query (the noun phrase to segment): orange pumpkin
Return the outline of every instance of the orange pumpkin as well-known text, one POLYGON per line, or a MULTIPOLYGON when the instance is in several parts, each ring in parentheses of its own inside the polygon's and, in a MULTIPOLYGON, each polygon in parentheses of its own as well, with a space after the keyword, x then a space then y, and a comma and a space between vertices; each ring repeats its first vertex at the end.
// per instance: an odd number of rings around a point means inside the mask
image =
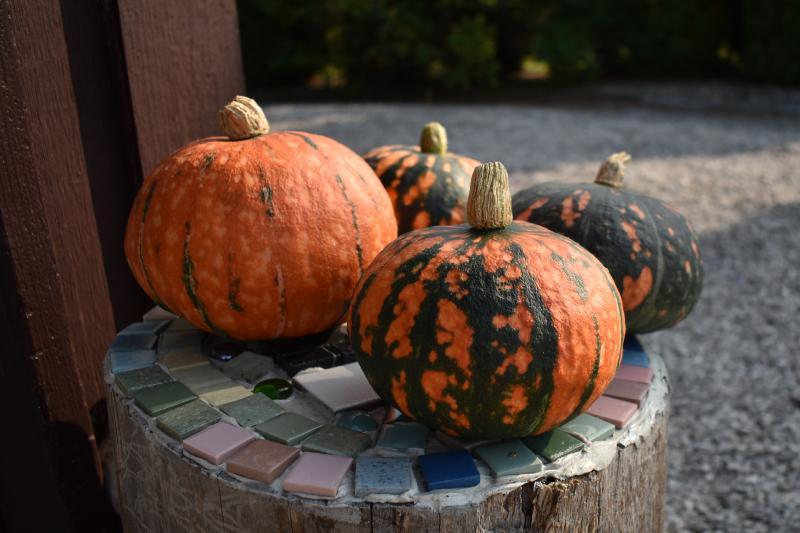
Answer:
POLYGON ((193 142, 170 155, 147 177, 136 198, 129 217, 125 240, 125 253, 133 274, 146 293, 157 303, 179 315, 203 330, 242 340, 294 337, 320 332, 341 322, 359 277, 381 249, 398 235, 388 195, 370 167, 349 148, 325 136, 293 131, 269 133, 269 126, 260 107, 251 99, 239 96, 220 112, 220 124, 227 137, 213 137, 193 142))

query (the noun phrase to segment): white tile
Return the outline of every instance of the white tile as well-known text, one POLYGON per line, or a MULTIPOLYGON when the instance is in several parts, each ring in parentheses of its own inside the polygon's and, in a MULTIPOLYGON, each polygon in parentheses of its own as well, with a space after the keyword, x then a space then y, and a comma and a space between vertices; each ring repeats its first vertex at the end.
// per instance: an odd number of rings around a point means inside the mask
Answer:
POLYGON ((380 401, 379 397, 371 387, 358 363, 351 363, 345 365, 295 376, 295 382, 314 396, 334 412, 365 406, 380 401))

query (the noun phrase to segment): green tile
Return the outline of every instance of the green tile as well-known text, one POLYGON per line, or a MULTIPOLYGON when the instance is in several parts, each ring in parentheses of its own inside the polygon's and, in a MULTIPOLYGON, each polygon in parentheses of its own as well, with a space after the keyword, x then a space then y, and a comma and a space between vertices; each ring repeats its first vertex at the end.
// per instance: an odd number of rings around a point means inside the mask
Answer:
POLYGON ((149 367, 125 372, 115 375, 115 383, 123 393, 127 395, 136 390, 172 381, 172 378, 158 367, 149 367))
POLYGON ((610 438, 614 432, 614 425, 589 414, 584 413, 557 428, 569 434, 580 436, 590 441, 595 441, 610 438))
POLYGON ((213 386, 231 381, 221 372, 210 365, 203 365, 171 371, 174 379, 181 382, 185 385, 192 391, 197 394, 213 386))
POLYGON ((139 406, 150 416, 157 416, 169 410, 193 400, 196 396, 182 383, 173 381, 173 382, 166 383, 133 391, 131 395, 139 406))
POLYGON ((221 413, 203 402, 199 400, 193 400, 188 403, 184 404, 161 415, 157 418, 157 426, 174 439, 181 441, 215 423, 221 419, 221 413))
POLYGON ((220 406, 221 410, 236 420, 239 425, 246 427, 254 426, 276 417, 286 412, 282 407, 272 400, 263 395, 255 394, 220 406))
POLYGON ((558 429, 539 435, 529 436, 522 439, 523 443, 535 453, 545 458, 550 462, 554 462, 566 455, 581 450, 584 445, 581 441, 570 435, 558 429))
POLYGON ((191 350, 174 351, 164 354, 159 357, 159 362, 166 367, 169 371, 173 371, 201 366, 209 366, 209 360, 201 351, 191 350))
POLYGON ((309 451, 354 457, 361 451, 367 448, 371 443, 371 438, 367 434, 332 425, 325 425, 307 438, 302 444, 303 451, 309 451))
POLYGON ((543 466, 542 462, 519 438, 476 447, 474 451, 490 468, 495 476, 501 476, 536 473, 542 470, 543 466))
POLYGON ((220 406, 226 404, 251 396, 252 394, 250 390, 229 379, 227 381, 210 386, 199 390, 198 395, 204 400, 214 406, 220 406))
POLYGON ((274 363, 271 357, 247 351, 245 351, 236 357, 226 362, 219 363, 218 366, 230 379, 244 380, 250 383, 256 383, 262 378, 274 369, 274 363))
POLYGON ((254 429, 266 438, 288 445, 293 445, 300 442, 322 426, 320 423, 295 413, 288 412, 277 417, 255 426, 254 429))

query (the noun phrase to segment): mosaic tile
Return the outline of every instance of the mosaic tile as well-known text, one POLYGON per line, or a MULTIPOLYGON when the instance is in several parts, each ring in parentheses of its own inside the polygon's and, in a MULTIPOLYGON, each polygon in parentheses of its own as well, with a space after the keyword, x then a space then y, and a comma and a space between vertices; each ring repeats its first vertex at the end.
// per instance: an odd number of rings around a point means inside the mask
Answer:
POLYGON ((495 476, 501 476, 536 473, 542 470, 543 466, 542 462, 519 438, 476 447, 475 452, 489 467, 495 476))
POLYGON ((203 331, 196 330, 190 331, 168 331, 160 335, 158 343, 158 349, 159 353, 166 353, 170 351, 193 349, 194 350, 201 350, 203 341, 206 335, 203 331))
POLYGON ((284 413, 285 409, 273 401, 263 395, 257 394, 252 394, 244 398, 220 406, 221 410, 233 418, 242 426, 250 427, 264 422, 277 416, 284 413))
POLYGON ((210 358, 223 363, 229 362, 233 360, 243 353, 245 349, 243 345, 223 339, 216 338, 208 345, 208 353, 210 358))
POLYGON ((224 363, 219 363, 219 367, 230 379, 244 380, 250 383, 255 383, 267 374, 273 371, 274 367, 274 362, 270 357, 246 351, 235 358, 224 363))
POLYGON ((202 399, 214 406, 220 406, 226 404, 248 397, 252 395, 251 391, 230 380, 229 381, 217 384, 201 390, 198 394, 202 399))
POLYGON ((152 367, 156 361, 156 353, 152 350, 135 350, 137 351, 110 352, 110 361, 111 371, 115 374, 137 369, 152 367))
POLYGON ((176 440, 181 441, 217 422, 222 418, 220 412, 199 400, 193 400, 185 404, 179 406, 157 417, 157 426, 168 435, 176 440))
POLYGON ((600 396, 587 411, 587 413, 611 423, 618 429, 623 428, 638 410, 636 404, 622 400, 605 396, 600 396))
POLYGON ((645 350, 643 346, 635 335, 627 335, 624 340, 623 346, 625 350, 629 350, 645 352, 645 350))
POLYGON ((407 457, 396 457, 388 458, 359 456, 355 462, 355 497, 364 497, 371 494, 402 494, 412 487, 411 462, 407 457))
POLYGON ((558 428, 567 433, 574 435, 578 435, 589 441, 603 440, 613 436, 614 430, 614 425, 589 414, 584 413, 571 420, 558 428))
POLYGON ((355 431, 366 433, 377 430, 378 426, 377 421, 369 414, 363 411, 348 411, 341 414, 336 422, 338 426, 355 431))
POLYGON ((459 450, 434 454, 427 454, 419 457, 419 466, 428 490, 471 487, 479 484, 480 476, 474 461, 469 452, 465 450, 459 450))
POLYGON ((614 378, 603 394, 607 396, 632 402, 639 406, 641 405, 645 398, 649 389, 649 384, 627 381, 614 378))
POLYGON ((204 354, 197 350, 182 350, 180 351, 174 351, 163 354, 159 357, 159 362, 171 371, 173 371, 211 365, 208 359, 204 354))
POLYGON ((354 431, 333 425, 324 425, 304 440, 301 447, 305 451, 309 451, 354 457, 360 452, 369 447, 372 441, 369 435, 360 432, 354 431))
POLYGON ((168 320, 172 320, 178 318, 174 314, 156 305, 145 313, 142 317, 142 321, 168 320))
POLYGON ((176 332, 197 331, 199 329, 188 321, 182 318, 177 318, 172 321, 167 331, 172 333, 176 332))
POLYGON ((299 457, 300 453, 299 449, 262 439, 255 439, 229 458, 226 465, 226 470, 231 473, 266 483, 271 483, 276 479, 299 457))
POLYGON ((255 435, 249 431, 224 422, 218 422, 182 442, 184 450, 204 459, 213 464, 219 465, 255 439, 255 435))
POLYGON ((292 412, 288 412, 277 417, 255 426, 254 429, 266 438, 288 445, 296 445, 322 426, 322 424, 301 415, 292 412))
POLYGON ((623 353, 622 364, 630 366, 646 367, 650 366, 649 358, 647 354, 643 352, 630 350, 625 350, 623 353))
POLYGON ((174 379, 181 382, 194 392, 198 393, 211 387, 218 384, 231 382, 231 380, 218 370, 210 365, 202 365, 194 367, 175 370, 172 373, 174 379))
POLYGON ((122 352, 146 350, 151 350, 155 345, 158 337, 153 335, 140 335, 129 334, 127 335, 118 335, 112 343, 109 349, 110 352, 122 352))
POLYGON ((272 378, 261 381, 254 387, 253 392, 262 394, 267 397, 274 400, 279 400, 288 399, 292 394, 294 390, 292 383, 281 378, 272 378))
POLYGON ((428 428, 416 422, 398 423, 385 426, 383 432, 377 442, 377 447, 390 448, 400 450, 407 450, 411 449, 424 450, 426 445, 429 432, 428 428))
POLYGON ((156 335, 171 322, 168 320, 154 320, 150 321, 138 322, 130 324, 118 333, 118 335, 141 335, 152 336, 156 335))
POLYGON ((311 494, 328 497, 336 496, 339 486, 353 463, 353 458, 308 452, 302 455, 289 472, 283 482, 283 489, 289 492, 295 492, 311 494))
POLYGON ((583 442, 571 435, 559 429, 557 429, 538 435, 530 436, 523 438, 522 442, 535 453, 552 463, 567 455, 581 450, 584 446, 583 442))
POLYGON ((625 363, 619 366, 615 375, 615 379, 638 382, 648 384, 650 383, 654 374, 652 369, 643 367, 626 365, 625 363))
POLYGON ((166 383, 133 391, 131 395, 139 406, 150 416, 157 416, 165 412, 188 402, 197 397, 187 388, 182 383, 173 381, 173 382, 166 383))
POLYGON ((278 364, 289 376, 293 377, 300 372, 307 369, 317 367, 326 368, 330 368, 340 363, 341 357, 322 347, 318 347, 308 352, 292 355, 285 355, 278 358, 278 364))
POLYGON ((115 375, 115 383, 120 389, 126 395, 133 391, 143 388, 173 381, 170 376, 158 367, 153 366, 145 368, 133 370, 121 373, 115 375))
POLYGON ((258 343, 258 348, 254 350, 260 353, 283 355, 293 355, 305 353, 313 350, 325 343, 331 335, 331 331, 326 331, 320 333, 301 337, 280 339, 276 339, 269 341, 258 343))
POLYGON ((358 363, 353 363, 336 367, 296 376, 295 383, 301 386, 334 412, 357 408, 377 402, 381 399, 371 387, 358 363))

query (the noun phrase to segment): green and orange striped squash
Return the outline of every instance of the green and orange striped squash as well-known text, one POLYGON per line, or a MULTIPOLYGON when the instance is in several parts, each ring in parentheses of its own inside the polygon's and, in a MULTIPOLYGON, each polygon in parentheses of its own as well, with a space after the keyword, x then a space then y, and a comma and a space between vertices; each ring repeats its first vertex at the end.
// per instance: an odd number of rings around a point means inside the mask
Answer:
POLYGON ((419 146, 392 145, 375 148, 364 155, 365 160, 376 172, 392 200, 400 234, 433 225, 452 225, 464 222, 469 178, 479 161, 448 152, 448 143, 446 130, 439 122, 430 122, 423 128, 419 146))
POLYGON ((245 340, 304 336, 331 328, 343 319, 358 279, 377 253, 398 234, 386 191, 368 165, 354 152, 328 137, 295 131, 271 132, 260 107, 250 98, 238 97, 220 112, 220 123, 227 137, 212 137, 193 142, 169 155, 145 180, 131 209, 125 239, 125 254, 136 280, 153 300, 199 328, 226 337, 245 340))
POLYGON ((512 220, 508 175, 500 163, 488 163, 475 168, 468 200, 468 224, 431 227, 403 234, 378 255, 359 282, 349 314, 348 331, 362 369, 378 394, 410 417, 428 426, 465 439, 488 439, 518 437, 545 432, 587 409, 604 392, 619 365, 625 328, 620 296, 609 274, 599 261, 575 242, 540 226, 512 220))
POLYGON ((571 238, 591 252, 608 268, 622 296, 628 333, 644 333, 671 327, 686 317, 699 300, 703 282, 703 266, 697 237, 687 220, 675 209, 663 201, 622 188, 624 165, 631 158, 626 152, 611 155, 601 168, 594 183, 571 183, 551 182, 541 183, 516 193, 512 199, 515 218, 538 224, 571 238))

